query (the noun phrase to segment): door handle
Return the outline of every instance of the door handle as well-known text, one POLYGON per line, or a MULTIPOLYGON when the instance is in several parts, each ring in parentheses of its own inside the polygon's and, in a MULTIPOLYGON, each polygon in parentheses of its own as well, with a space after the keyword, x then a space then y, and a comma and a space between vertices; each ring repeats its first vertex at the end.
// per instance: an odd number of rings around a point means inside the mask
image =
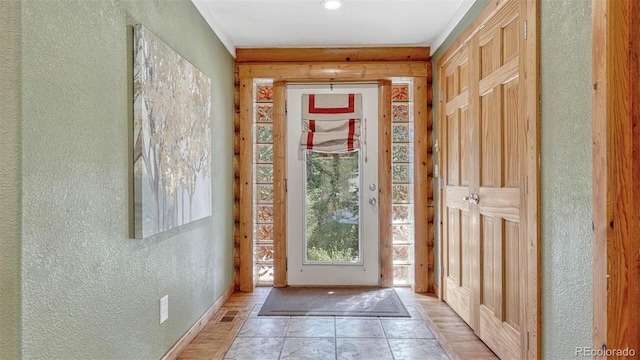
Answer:
POLYGON ((479 196, 476 194, 470 193, 469 195, 465 196, 463 196, 463 201, 467 201, 472 204, 479 204, 479 196))
POLYGON ((370 197, 368 201, 370 203, 368 204, 375 205, 377 204, 377 199, 374 197, 370 197))

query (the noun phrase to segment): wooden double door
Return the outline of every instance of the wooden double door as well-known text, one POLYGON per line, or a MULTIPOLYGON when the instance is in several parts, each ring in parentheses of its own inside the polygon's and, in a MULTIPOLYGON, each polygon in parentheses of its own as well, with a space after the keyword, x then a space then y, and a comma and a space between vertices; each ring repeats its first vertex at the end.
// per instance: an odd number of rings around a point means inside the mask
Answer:
POLYGON ((524 23, 520 16, 520 1, 510 0, 469 39, 439 64, 440 78, 440 137, 442 145, 441 163, 443 186, 442 197, 443 273, 442 282, 444 299, 474 330, 479 337, 502 359, 526 358, 525 293, 527 284, 526 227, 523 223, 524 219, 527 179, 524 175, 526 135, 523 106, 524 101, 522 52, 524 39, 524 23))

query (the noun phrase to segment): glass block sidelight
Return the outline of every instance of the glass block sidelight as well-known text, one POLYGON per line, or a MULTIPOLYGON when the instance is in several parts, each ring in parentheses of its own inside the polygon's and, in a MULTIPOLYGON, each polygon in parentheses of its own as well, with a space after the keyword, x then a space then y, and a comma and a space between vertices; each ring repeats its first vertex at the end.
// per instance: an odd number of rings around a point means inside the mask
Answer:
POLYGON ((408 263, 410 262, 411 254, 411 246, 409 245, 398 245, 393 247, 393 259, 395 262, 408 263))
POLYGON ((412 223, 411 215, 413 214, 413 210, 412 205, 392 205, 392 220, 394 224, 412 223))
POLYGON ((270 123, 273 122, 273 104, 267 103, 256 104, 256 122, 262 123, 266 122, 270 123))
POLYGON ((254 170, 253 174, 254 184, 254 280, 255 284, 269 286, 273 284, 274 233, 273 190, 274 171, 273 162, 274 158, 273 149, 273 82, 269 79, 255 79, 254 84, 254 125, 253 129, 254 155, 254 170))
POLYGON ((262 83, 263 84, 258 83, 257 85, 256 83, 256 101, 259 103, 265 102, 269 102, 272 103, 273 101, 273 86, 272 84, 262 83))
POLYGON ((256 166, 255 172, 256 178, 256 183, 272 183, 273 181, 273 165, 271 164, 259 164, 257 165, 256 166))
POLYGON ((273 144, 273 125, 268 123, 264 124, 262 123, 258 123, 255 128, 257 140, 256 138, 257 143, 268 144, 273 144))
POLYGON ((392 162, 395 163, 407 163, 410 161, 409 152, 409 144, 396 143, 392 145, 392 162))
POLYGON ((406 123, 392 123, 392 143, 408 143, 410 140, 410 125, 406 123))
POLYGON ((272 244, 270 245, 258 245, 257 250, 257 257, 258 261, 264 262, 267 261, 273 261, 274 250, 274 246, 272 244))
POLYGON ((411 243, 412 237, 412 224, 406 224, 402 225, 392 225, 393 239, 394 243, 402 244, 403 245, 407 243, 411 243))
POLYGON ((411 283, 410 276, 411 270, 410 272, 411 266, 409 265, 395 265, 395 263, 393 267, 394 279, 394 284, 397 285, 406 285, 411 283))
POLYGON ((259 285, 273 284, 273 260, 265 262, 256 262, 257 272, 257 279, 256 283, 259 285))
POLYGON ((397 78, 392 80, 392 122, 391 126, 392 148, 391 156, 392 164, 392 197, 393 261, 394 285, 412 285, 414 256, 413 248, 414 244, 413 189, 413 154, 414 150, 413 139, 413 108, 412 79, 397 78))
POLYGON ((392 102, 409 102, 411 98, 410 90, 410 85, 407 80, 407 82, 393 81, 392 86, 392 102))
POLYGON ((274 235, 274 229, 272 224, 258 224, 257 227, 257 238, 258 242, 269 241, 273 241, 274 235))
POLYGON ((410 180, 410 165, 407 163, 392 163, 392 183, 408 183, 410 180))
POLYGON ((258 204, 256 209, 257 223, 266 223, 270 224, 273 223, 273 217, 274 215, 273 210, 273 206, 271 205, 264 205, 258 204))
POLYGON ((409 203, 410 201, 409 194, 410 196, 410 185, 408 184, 393 184, 392 187, 392 199, 394 204, 403 203, 409 203))
POLYGON ((392 121, 395 122, 409 122, 410 120, 410 112, 409 105, 408 103, 405 103, 401 104, 393 104, 392 107, 392 121))
POLYGON ((258 184, 257 187, 257 203, 273 203, 273 184, 258 184))
POLYGON ((271 144, 258 144, 257 146, 256 144, 257 152, 257 162, 260 163, 273 163, 273 145, 271 144))

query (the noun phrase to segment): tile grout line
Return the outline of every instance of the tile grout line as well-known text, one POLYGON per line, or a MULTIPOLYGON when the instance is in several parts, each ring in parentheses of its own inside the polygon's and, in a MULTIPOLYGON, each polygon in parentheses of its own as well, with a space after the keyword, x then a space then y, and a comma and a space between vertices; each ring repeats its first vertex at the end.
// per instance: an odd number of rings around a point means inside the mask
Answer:
POLYGON ((337 320, 336 316, 332 317, 334 318, 334 360, 337 360, 337 355, 338 351, 337 347, 337 338, 338 340, 337 333, 337 320))
POLYGON ((391 348, 391 345, 389 341, 389 336, 388 338, 387 332, 383 324, 383 322, 381 318, 379 317, 378 319, 380 322, 383 332, 387 346, 391 355, 392 359, 395 359, 395 357, 391 348))
POLYGON ((292 321, 292 317, 289 317, 288 320, 284 335, 283 340, 282 346, 280 349, 280 351, 278 359, 282 359, 283 352, 285 343, 288 337, 287 336, 290 325, 292 321))

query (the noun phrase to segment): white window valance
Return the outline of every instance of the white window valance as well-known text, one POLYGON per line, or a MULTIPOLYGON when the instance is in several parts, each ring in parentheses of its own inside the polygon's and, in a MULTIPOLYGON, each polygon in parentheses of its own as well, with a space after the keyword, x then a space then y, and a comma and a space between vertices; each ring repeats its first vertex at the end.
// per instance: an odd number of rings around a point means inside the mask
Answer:
POLYGON ((302 99, 302 131, 300 143, 300 150, 333 153, 351 152, 360 149, 361 124, 362 120, 362 94, 303 94, 302 99))

